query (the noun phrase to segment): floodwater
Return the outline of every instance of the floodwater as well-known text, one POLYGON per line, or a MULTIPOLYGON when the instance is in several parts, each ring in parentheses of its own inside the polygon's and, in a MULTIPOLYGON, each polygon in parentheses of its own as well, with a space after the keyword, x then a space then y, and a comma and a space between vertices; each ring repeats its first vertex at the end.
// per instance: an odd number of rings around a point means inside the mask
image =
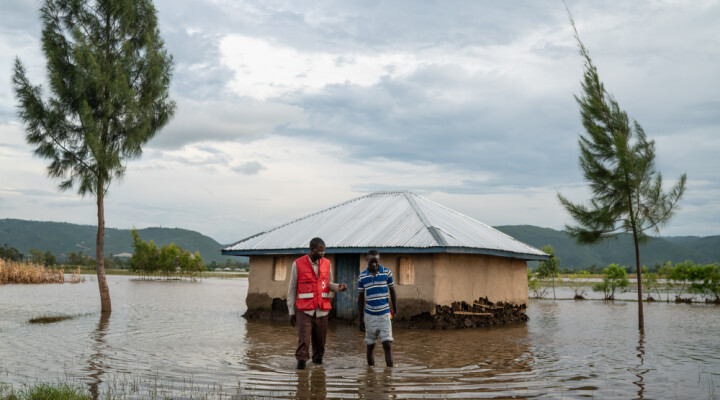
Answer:
POLYGON ((0 382, 20 388, 22 383, 63 382, 84 386, 93 394, 131 397, 214 398, 228 396, 259 398, 517 398, 720 399, 720 306, 656 303, 645 305, 646 328, 643 335, 637 328, 637 303, 627 302, 532 300, 528 310, 530 321, 526 324, 484 329, 449 331, 394 330, 394 368, 384 368, 381 345, 376 347, 376 367, 366 367, 362 332, 343 323, 330 324, 324 364, 301 371, 294 370, 295 330, 287 324, 246 321, 243 317, 247 279, 207 279, 200 282, 140 281, 125 277, 109 276, 114 311, 108 319, 100 316, 97 284, 94 280, 74 285, 0 285, 0 382), (29 325, 26 320, 45 314, 77 314, 76 318, 46 325, 29 325))

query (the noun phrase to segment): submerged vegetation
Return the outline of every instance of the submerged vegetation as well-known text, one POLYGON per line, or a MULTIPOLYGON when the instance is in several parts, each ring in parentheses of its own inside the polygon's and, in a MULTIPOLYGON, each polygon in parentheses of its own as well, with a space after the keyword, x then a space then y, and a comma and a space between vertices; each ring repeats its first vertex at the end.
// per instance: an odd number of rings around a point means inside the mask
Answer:
POLYGON ((70 283, 78 283, 85 280, 80 274, 79 268, 66 280, 64 269, 47 268, 42 265, 30 263, 11 261, 0 259, 0 284, 23 284, 70 283))
POLYGON ((60 314, 58 315, 44 315, 37 317, 32 318, 27 321, 30 324, 45 324, 63 321, 75 318, 81 315, 81 314, 70 315, 66 314, 60 314))
POLYGON ((555 252, 552 246, 548 245, 542 248, 542 251, 550 255, 550 259, 540 262, 536 270, 539 279, 548 279, 552 282, 553 298, 556 298, 555 287, 555 280, 559 277, 560 271, 560 260, 555 256, 555 252))
POLYGON ((130 270, 134 272, 139 272, 142 276, 147 278, 152 275, 159 275, 169 278, 175 276, 183 276, 193 278, 199 277, 206 268, 203 260, 198 251, 193 254, 172 243, 169 245, 164 245, 159 250, 153 241, 147 242, 142 240, 137 232, 134 228, 132 231, 134 253, 130 261, 130 270))
POLYGON ((612 264, 603 270, 603 281, 597 284, 592 287, 593 291, 599 292, 603 292, 605 300, 615 299, 615 291, 618 289, 622 289, 628 286, 630 282, 627 277, 625 267, 622 267, 617 264, 612 264))
MULTIPOLYGON (((720 264, 695 264, 691 261, 673 264, 669 262, 652 272, 648 272, 648 268, 643 265, 643 284, 648 290, 646 301, 661 301, 681 303, 690 303, 698 301, 720 305, 720 264)), ((615 292, 626 290, 636 285, 637 281, 630 281, 627 276, 627 267, 616 264, 610 264, 601 275, 594 275, 585 270, 572 274, 564 275, 560 280, 560 285, 574 289, 574 299, 584 299, 588 289, 598 292, 602 292, 605 300, 613 300, 615 292), (602 281, 594 284, 593 279, 596 283, 599 277, 602 281)), ((528 288, 533 298, 543 298, 547 296, 552 280, 541 278, 539 273, 535 274, 528 268, 528 288)))

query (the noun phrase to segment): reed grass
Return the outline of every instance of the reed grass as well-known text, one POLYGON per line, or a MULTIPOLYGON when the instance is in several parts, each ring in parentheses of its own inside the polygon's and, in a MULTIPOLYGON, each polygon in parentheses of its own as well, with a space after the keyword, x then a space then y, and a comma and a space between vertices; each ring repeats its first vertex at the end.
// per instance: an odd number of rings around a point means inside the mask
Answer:
POLYGON ((84 282, 85 278, 80 273, 80 269, 75 270, 66 281, 64 269, 48 268, 38 264, 10 261, 0 259, 0 284, 61 284, 66 282, 70 283, 77 283, 84 282))
POLYGON ((7 386, 0 386, 0 400, 89 400, 94 398, 88 392, 80 388, 70 386, 62 383, 54 384, 41 383, 33 386, 25 386, 24 388, 17 390, 7 386))
POLYGON ((239 381, 237 387, 226 388, 220 383, 196 384, 192 377, 168 382, 160 380, 156 377, 152 378, 128 379, 124 376, 120 378, 114 377, 104 382, 97 382, 93 384, 82 383, 75 380, 64 381, 25 383, 20 383, 21 388, 17 389, 10 384, 0 382, 0 400, 48 400, 52 399, 69 400, 103 399, 110 400, 122 400, 142 398, 153 400, 168 399, 191 399, 206 400, 215 399, 224 400, 277 398, 278 394, 273 391, 269 393, 260 394, 253 390, 248 390, 241 387, 239 381))

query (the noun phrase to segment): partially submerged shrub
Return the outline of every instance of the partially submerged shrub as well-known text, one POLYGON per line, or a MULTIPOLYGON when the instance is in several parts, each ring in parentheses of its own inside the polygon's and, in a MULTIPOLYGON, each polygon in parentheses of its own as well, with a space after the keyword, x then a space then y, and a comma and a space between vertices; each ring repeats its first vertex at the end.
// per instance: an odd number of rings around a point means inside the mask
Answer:
POLYGON ((621 289, 627 287, 629 284, 625 268, 616 264, 611 264, 603 270, 603 282, 597 284, 593 286, 593 290, 599 292, 603 292, 605 300, 609 300, 614 299, 616 289, 621 289))
POLYGON ((56 283, 64 283, 64 269, 45 268, 44 266, 37 264, 9 261, 0 259, 0 284, 8 284, 12 283, 19 284, 33 284, 56 283))

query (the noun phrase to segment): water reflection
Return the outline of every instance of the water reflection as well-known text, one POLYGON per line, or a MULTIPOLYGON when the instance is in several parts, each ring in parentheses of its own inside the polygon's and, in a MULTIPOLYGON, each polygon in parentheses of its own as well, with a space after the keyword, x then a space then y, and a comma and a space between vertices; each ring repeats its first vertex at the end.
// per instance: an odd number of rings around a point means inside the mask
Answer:
POLYGON ((527 312, 531 320, 526 324, 485 329, 453 331, 395 330, 393 349, 395 368, 367 367, 362 333, 355 327, 336 322, 329 327, 324 365, 309 365, 307 371, 295 371, 296 331, 289 324, 264 323, 242 319, 248 281, 206 280, 201 283, 175 282, 134 282, 125 277, 110 277, 115 305, 111 320, 98 314, 96 283, 44 286, 0 286, 0 384, 19 385, 36 382, 62 382, 85 385, 93 395, 102 398, 111 391, 121 398, 147 397, 190 398, 236 396, 240 398, 520 398, 716 398, 720 390, 720 311, 716 306, 655 303, 646 305, 646 332, 637 332, 637 306, 626 302, 532 300, 527 312), (48 325, 27 324, 28 317, 46 313, 70 313, 84 316, 48 325))
POLYGON ((432 398, 523 397, 535 390, 527 384, 533 380, 532 360, 533 356, 528 345, 528 329, 525 324, 491 329, 451 331, 397 330, 393 346, 397 365, 391 369, 383 366, 370 367, 366 365, 363 335, 356 327, 337 323, 329 327, 324 365, 309 364, 306 370, 295 370, 294 347, 296 334, 292 328, 283 324, 248 321, 244 361, 247 371, 239 380, 244 394, 262 397, 287 398, 336 398, 341 397, 382 398, 414 398, 418 396, 432 398))
POLYGON ((297 388, 295 395, 295 399, 323 399, 327 398, 327 376, 324 368, 319 367, 317 368, 312 368, 302 371, 298 371, 297 388))
POLYGON ((358 393, 360 398, 373 399, 388 399, 391 397, 388 389, 393 387, 392 376, 392 368, 384 367, 367 367, 364 373, 361 377, 358 393))
POLYGON ((644 379, 644 375, 649 371, 644 367, 645 357, 645 334, 644 329, 639 329, 638 333, 638 337, 637 356, 639 360, 639 364, 637 367, 637 374, 635 375, 638 379, 633 382, 638 388, 637 395, 636 399, 644 399, 645 384, 644 379))
POLYGON ((90 380, 88 384, 90 393, 94 399, 97 399, 100 393, 98 389, 102 383, 101 377, 105 374, 106 371, 104 351, 106 351, 106 343, 105 338, 109 324, 110 313, 101 313, 99 322, 92 336, 93 342, 92 347, 93 353, 89 356, 88 365, 86 371, 90 372, 89 376, 90 380))

